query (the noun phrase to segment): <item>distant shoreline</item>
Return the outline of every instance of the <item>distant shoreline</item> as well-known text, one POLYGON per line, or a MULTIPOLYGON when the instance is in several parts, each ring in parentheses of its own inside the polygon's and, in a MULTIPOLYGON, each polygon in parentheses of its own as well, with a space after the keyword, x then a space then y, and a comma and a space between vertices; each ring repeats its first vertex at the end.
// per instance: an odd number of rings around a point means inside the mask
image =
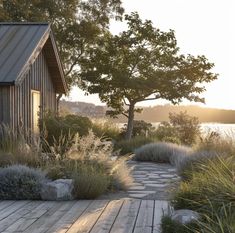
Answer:
MULTIPOLYGON (((151 107, 144 107, 142 113, 135 113, 135 120, 143 120, 147 122, 157 122, 168 121, 169 113, 178 113, 186 111, 188 115, 198 117, 199 121, 203 123, 226 124, 235 124, 235 110, 220 109, 214 108, 210 108, 202 107, 194 105, 182 105, 178 106, 168 104, 166 105, 159 105, 151 107)), ((64 111, 73 114, 77 114, 82 116, 86 116, 92 118, 105 118, 105 114, 108 109, 106 106, 98 106, 94 104, 89 103, 81 102, 61 101, 60 104, 64 111)), ((125 123, 127 119, 123 116, 120 116, 116 119, 109 120, 116 123, 125 123)))

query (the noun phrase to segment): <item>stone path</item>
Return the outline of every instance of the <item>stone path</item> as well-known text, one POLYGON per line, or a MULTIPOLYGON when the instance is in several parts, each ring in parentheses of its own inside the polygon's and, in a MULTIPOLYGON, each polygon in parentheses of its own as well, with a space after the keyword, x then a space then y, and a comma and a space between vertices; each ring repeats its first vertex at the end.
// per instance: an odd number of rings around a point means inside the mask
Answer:
POLYGON ((113 194, 108 194, 101 197, 101 199, 115 199, 127 197, 131 198, 135 198, 149 200, 170 200, 172 193, 172 189, 179 184, 180 178, 177 174, 175 168, 169 164, 160 164, 147 162, 128 161, 128 165, 131 169, 134 182, 129 189, 125 192, 121 192, 113 194))
POLYGON ((129 161, 129 165, 132 169, 132 175, 135 181, 128 191, 129 197, 134 198, 146 199, 151 200, 167 200, 171 198, 173 188, 179 184, 180 178, 177 174, 175 168, 168 164, 158 164, 154 163, 144 162, 129 161))

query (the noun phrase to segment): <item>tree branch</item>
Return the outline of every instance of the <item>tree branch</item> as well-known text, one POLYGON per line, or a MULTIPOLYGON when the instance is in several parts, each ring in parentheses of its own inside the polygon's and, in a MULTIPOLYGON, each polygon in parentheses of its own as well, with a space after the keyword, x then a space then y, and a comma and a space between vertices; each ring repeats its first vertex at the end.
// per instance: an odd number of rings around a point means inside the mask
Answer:
POLYGON ((126 114, 122 112, 121 114, 128 118, 129 116, 126 114))
POLYGON ((156 96, 156 97, 149 98, 141 100, 139 101, 143 102, 142 101, 155 100, 160 98, 160 96, 156 96))
POLYGON ((71 65, 69 69, 65 74, 65 76, 68 76, 72 71, 75 65, 77 65, 80 58, 83 54, 84 53, 83 42, 81 42, 81 47, 80 51, 81 49, 79 56, 78 54, 75 60, 71 65))
POLYGON ((65 76, 68 76, 72 71, 75 65, 77 65, 79 59, 77 58, 71 65, 69 69, 65 74, 65 76))
POLYGON ((131 105, 127 103, 125 99, 126 98, 123 98, 124 104, 128 106, 129 106, 131 105))

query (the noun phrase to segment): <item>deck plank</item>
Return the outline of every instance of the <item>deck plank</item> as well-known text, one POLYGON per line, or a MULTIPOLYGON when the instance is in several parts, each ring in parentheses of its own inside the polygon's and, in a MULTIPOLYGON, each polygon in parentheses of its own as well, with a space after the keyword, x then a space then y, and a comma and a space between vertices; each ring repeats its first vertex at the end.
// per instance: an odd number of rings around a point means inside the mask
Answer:
POLYGON ((5 209, 17 201, 9 200, 3 200, 5 201, 0 201, 0 211, 4 209, 5 209))
POLYGON ((151 233, 152 231, 153 224, 154 208, 154 201, 152 200, 142 200, 139 213, 138 214, 137 220, 135 226, 134 233, 151 233))
POLYGON ((28 213, 29 213, 40 204, 35 202, 29 202, 21 208, 17 210, 7 217, 0 221, 0 232, 4 231, 8 228, 10 227, 21 218, 28 213))
POLYGON ((16 211, 21 208, 28 203, 30 202, 28 201, 19 201, 15 202, 12 206, 11 204, 8 208, 5 209, 2 209, 0 212, 0 221, 4 219, 16 211))
POLYGON ((88 233, 92 228, 93 227, 107 205, 109 201, 107 200, 95 200, 86 210, 73 224, 69 229, 67 232, 68 233, 88 233))
POLYGON ((107 206, 97 222, 94 226, 90 232, 91 233, 109 233, 112 226, 123 204, 124 200, 112 200, 107 206))
POLYGON ((49 233, 65 233, 72 225, 82 214, 88 207, 93 201, 91 200, 79 200, 81 201, 76 201, 69 211, 60 219, 50 228, 46 231, 49 233))
POLYGON ((42 216, 52 208, 55 204, 55 202, 51 202, 47 201, 48 202, 38 201, 34 201, 39 205, 30 212, 23 216, 14 223, 8 228, 4 231, 7 232, 11 233, 16 232, 25 232, 27 228, 33 224, 35 222, 42 216))
POLYGON ((129 200, 125 200, 121 209, 114 223, 110 232, 111 233, 132 233, 135 225, 136 220, 141 202, 140 200, 134 199, 127 199, 129 200))
POLYGON ((164 214, 168 212, 169 204, 167 201, 163 201, 157 200, 155 202, 154 214, 153 229, 153 233, 161 233, 161 226, 160 228, 161 223, 161 219, 163 215, 164 214))
POLYGON ((55 222, 59 219, 71 208, 74 203, 75 202, 68 201, 66 202, 62 201, 60 202, 56 202, 55 206, 53 207, 46 213, 41 217, 24 232, 27 233, 43 233, 47 231, 51 226, 53 226, 55 222))
POLYGON ((160 226, 162 214, 169 210, 167 201, 153 200, 127 199, 121 199, 117 200, 90 200, 68 201, 57 202, 55 201, 20 201, 5 203, 1 206, 5 206, 0 212, 0 232, 5 233, 90 233, 161 233, 160 226))

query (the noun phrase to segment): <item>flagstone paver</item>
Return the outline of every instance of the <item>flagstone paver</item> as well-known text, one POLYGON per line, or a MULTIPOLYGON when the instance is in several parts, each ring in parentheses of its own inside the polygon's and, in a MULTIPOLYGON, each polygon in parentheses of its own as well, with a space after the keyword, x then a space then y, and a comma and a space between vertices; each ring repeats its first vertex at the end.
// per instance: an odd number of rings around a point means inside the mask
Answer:
POLYGON ((132 197, 136 196, 138 199, 137 191, 141 189, 142 186, 142 195, 138 197, 142 199, 155 200, 167 200, 171 198, 173 188, 179 184, 180 178, 177 174, 175 168, 169 164, 160 164, 148 162, 144 162, 130 161, 128 164, 132 170, 132 174, 134 179, 137 184, 138 181, 139 185, 138 186, 134 185, 129 188, 133 191, 131 195, 132 197), (148 192, 151 191, 151 193, 148 192))
POLYGON ((114 194, 110 194, 102 196, 101 199, 105 198, 116 199, 122 197, 128 197, 149 200, 168 200, 172 197, 173 188, 179 184, 180 178, 177 174, 176 169, 169 164, 163 164, 148 162, 140 162, 130 160, 132 161, 128 161, 128 165, 132 171, 132 176, 134 180, 133 184, 129 188, 126 192, 119 192, 114 194))

